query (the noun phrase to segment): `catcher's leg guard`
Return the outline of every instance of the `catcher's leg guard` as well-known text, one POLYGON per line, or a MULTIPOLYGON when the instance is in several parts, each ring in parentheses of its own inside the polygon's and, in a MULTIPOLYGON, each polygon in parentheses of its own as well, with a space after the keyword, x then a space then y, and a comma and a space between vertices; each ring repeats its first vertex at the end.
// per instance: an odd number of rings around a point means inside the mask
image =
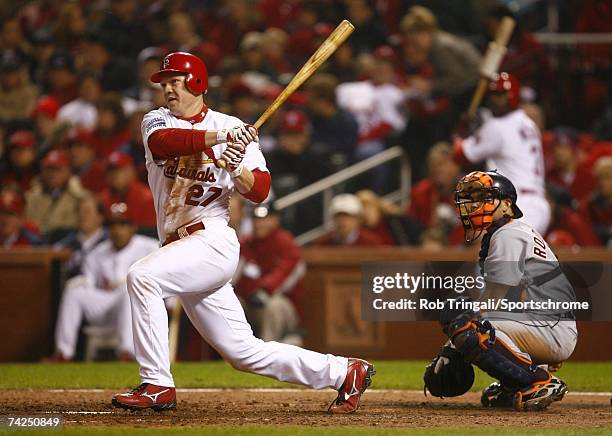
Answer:
POLYGON ((449 337, 457 350, 464 355, 466 359, 474 364, 491 376, 500 381, 503 386, 513 390, 517 390, 531 386, 542 385, 550 382, 551 378, 547 371, 534 365, 530 360, 515 353, 510 346, 501 339, 495 337, 495 331, 487 320, 483 322, 463 319, 459 319, 453 321, 447 330, 449 337))

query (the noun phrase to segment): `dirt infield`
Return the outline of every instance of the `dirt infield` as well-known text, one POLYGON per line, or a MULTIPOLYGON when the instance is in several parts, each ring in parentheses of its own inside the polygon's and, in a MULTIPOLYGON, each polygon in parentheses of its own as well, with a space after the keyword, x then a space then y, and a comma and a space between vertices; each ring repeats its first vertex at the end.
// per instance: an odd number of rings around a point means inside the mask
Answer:
POLYGON ((6 391, 0 392, 0 401, 4 415, 16 415, 54 413, 63 414, 67 425, 98 425, 155 426, 248 425, 358 426, 401 427, 482 426, 569 427, 612 427, 611 399, 605 395, 568 394, 562 402, 553 404, 547 411, 536 413, 522 413, 506 410, 485 410, 478 406, 479 394, 471 394, 455 399, 440 400, 411 391, 369 391, 364 395, 361 409, 356 414, 349 416, 331 416, 324 411, 334 396, 334 391, 280 390, 211 390, 203 392, 178 392, 178 410, 160 413, 150 411, 132 412, 115 409, 110 406, 111 391, 6 391))

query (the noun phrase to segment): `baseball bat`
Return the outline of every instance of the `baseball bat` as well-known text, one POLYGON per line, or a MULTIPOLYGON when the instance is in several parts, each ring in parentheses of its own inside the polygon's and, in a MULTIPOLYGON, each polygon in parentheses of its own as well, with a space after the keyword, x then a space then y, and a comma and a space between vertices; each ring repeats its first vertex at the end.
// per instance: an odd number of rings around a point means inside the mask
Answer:
POLYGON ((175 299, 175 304, 171 312, 171 318, 169 324, 169 349, 170 359, 171 363, 175 363, 178 351, 179 334, 182 309, 181 301, 178 297, 174 297, 175 299))
POLYGON ((468 116, 472 117, 475 113, 483 98, 488 84, 494 73, 498 72, 501 62, 506 51, 506 48, 515 26, 515 20, 509 17, 504 17, 501 22, 496 34, 495 40, 491 42, 484 57, 480 71, 481 77, 471 100, 468 111, 468 116))
MULTIPOLYGON (((257 120, 254 125, 258 130, 278 108, 283 103, 325 62, 352 33, 355 28, 348 20, 343 20, 323 42, 311 57, 305 63, 283 90, 257 120)), ((226 162, 221 159, 216 162, 221 167, 225 168, 226 162)))

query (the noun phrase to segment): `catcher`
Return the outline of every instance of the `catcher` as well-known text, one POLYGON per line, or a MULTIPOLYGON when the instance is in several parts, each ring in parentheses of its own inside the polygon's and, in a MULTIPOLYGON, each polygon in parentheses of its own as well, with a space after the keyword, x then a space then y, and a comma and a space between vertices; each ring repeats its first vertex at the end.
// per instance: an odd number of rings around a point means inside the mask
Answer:
MULTIPOLYGON (((561 401, 568 389, 563 381, 552 375, 573 352, 578 337, 573 312, 551 310, 516 311, 463 312, 444 310, 441 316, 442 329, 450 340, 426 369, 424 379, 426 387, 433 395, 443 397, 461 395, 469 390, 474 380, 473 364, 497 380, 482 391, 481 402, 484 407, 506 407, 518 410, 543 410, 555 401, 561 401)), ((462 178, 456 187, 455 202, 463 225, 466 243, 482 237, 479 263, 486 282, 486 287, 482 295, 472 297, 480 301, 503 298, 509 301, 575 301, 574 290, 560 268, 558 260, 540 234, 520 220, 522 213, 516 204, 518 194, 510 180, 495 171, 487 172, 475 171, 462 178)))

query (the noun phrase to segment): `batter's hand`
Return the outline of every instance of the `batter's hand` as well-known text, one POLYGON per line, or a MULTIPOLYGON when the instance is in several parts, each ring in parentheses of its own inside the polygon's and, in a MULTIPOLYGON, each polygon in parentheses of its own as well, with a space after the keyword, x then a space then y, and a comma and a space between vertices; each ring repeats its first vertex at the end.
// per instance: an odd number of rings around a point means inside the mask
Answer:
POLYGON ((235 145, 240 144, 245 148, 249 143, 258 141, 258 131, 254 126, 247 124, 239 124, 230 129, 223 129, 217 132, 217 143, 232 143, 235 145))
POLYGON ((245 154, 246 147, 239 143, 233 144, 235 143, 228 142, 228 146, 222 154, 220 158, 226 162, 226 166, 225 168, 229 173, 232 178, 238 177, 242 173, 243 167, 243 161, 245 154))

